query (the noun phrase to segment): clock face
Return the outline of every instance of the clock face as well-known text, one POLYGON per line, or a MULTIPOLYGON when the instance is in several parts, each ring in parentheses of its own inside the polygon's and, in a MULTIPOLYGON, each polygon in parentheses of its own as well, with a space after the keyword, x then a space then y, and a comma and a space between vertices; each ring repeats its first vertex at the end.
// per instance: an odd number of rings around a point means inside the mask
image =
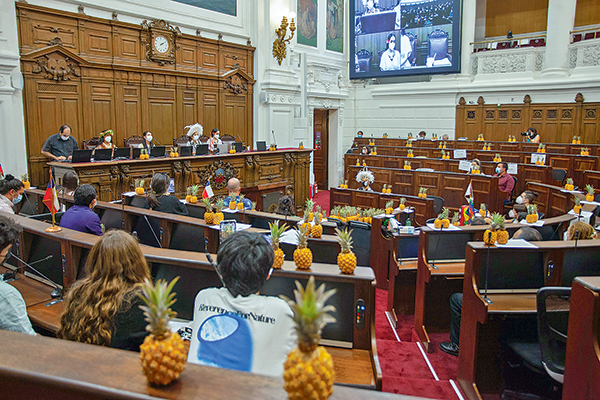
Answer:
POLYGON ((169 47, 169 43, 167 39, 163 36, 157 36, 154 40, 154 47, 158 53, 165 53, 168 51, 169 47))

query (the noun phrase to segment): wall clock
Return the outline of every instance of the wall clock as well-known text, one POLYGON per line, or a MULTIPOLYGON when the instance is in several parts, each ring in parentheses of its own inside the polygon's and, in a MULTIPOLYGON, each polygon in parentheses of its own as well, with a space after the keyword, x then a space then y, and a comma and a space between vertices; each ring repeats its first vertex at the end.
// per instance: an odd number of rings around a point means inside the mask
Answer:
POLYGON ((159 65, 172 64, 175 62, 175 52, 178 48, 176 42, 177 38, 181 33, 178 27, 174 27, 163 20, 154 20, 150 22, 144 20, 142 23, 142 44, 146 46, 146 60, 158 63, 159 65))

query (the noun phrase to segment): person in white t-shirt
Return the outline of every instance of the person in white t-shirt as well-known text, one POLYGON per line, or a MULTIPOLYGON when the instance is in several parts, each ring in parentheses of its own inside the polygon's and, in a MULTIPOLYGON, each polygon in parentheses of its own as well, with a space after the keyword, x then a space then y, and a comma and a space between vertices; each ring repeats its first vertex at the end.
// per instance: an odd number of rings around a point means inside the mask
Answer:
POLYGON ((272 247, 262 235, 245 231, 241 231, 233 234, 221 244, 217 257, 217 270, 225 287, 204 289, 197 294, 194 305, 193 326, 188 361, 192 363, 250 372, 280 377, 284 372, 283 365, 289 352, 294 348, 296 336, 290 306, 283 300, 276 297, 259 295, 259 291, 270 276, 274 255, 272 247))

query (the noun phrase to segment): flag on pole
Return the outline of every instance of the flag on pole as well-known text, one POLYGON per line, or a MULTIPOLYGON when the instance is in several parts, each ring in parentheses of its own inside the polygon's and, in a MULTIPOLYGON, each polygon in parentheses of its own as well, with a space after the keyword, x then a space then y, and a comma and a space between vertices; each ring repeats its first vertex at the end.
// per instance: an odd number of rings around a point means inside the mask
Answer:
POLYGON ((202 194, 202 198, 204 199, 213 197, 214 195, 213 191, 210 185, 210 182, 207 182, 205 186, 202 194))
POLYGON ((4 178, 4 174, 1 164, 0 165, 0 175, 3 179, 4 178))
POLYGON ((53 216, 60 209, 60 205, 58 199, 56 191, 55 182, 51 172, 49 182, 42 202, 47 206, 53 216))
POLYGON ((472 183, 470 182, 468 186, 464 195, 466 199, 468 199, 472 197, 472 183))

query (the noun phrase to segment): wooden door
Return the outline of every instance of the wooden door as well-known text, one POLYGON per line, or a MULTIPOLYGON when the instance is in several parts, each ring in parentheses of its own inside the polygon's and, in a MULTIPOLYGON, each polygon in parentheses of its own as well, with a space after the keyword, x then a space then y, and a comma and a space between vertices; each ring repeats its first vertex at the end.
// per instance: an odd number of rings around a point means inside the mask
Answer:
POLYGON ((313 168, 315 179, 319 189, 324 190, 328 190, 328 124, 329 110, 315 109, 314 112, 314 121, 313 142, 312 147, 314 148, 313 159, 313 168))

